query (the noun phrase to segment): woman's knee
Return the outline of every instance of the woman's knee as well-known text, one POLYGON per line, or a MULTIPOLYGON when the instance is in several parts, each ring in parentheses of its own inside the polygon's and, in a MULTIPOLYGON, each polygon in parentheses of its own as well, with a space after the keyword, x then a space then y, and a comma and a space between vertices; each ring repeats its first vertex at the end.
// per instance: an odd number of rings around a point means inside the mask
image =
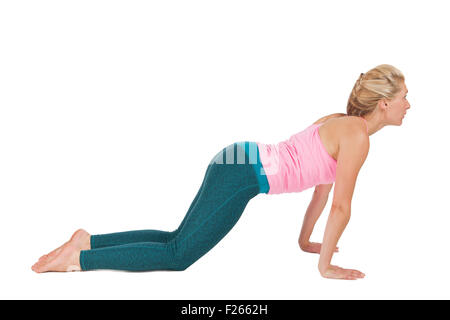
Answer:
POLYGON ((193 261, 185 259, 176 259, 173 264, 173 270, 176 271, 184 271, 192 265, 195 261, 193 261))
POLYGON ((185 270, 198 260, 198 255, 194 254, 195 253, 190 252, 181 246, 176 246, 174 250, 173 249, 172 269, 176 271, 183 271, 185 270))

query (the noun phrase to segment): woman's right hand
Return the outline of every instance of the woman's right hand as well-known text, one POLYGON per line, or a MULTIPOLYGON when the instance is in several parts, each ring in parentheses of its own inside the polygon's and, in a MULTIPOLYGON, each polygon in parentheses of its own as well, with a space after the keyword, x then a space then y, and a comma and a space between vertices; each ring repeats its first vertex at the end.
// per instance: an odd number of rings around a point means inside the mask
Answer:
POLYGON ((345 269, 337 266, 331 265, 329 265, 329 266, 320 271, 321 275, 326 278, 333 279, 354 280, 360 279, 365 277, 365 274, 357 270, 351 269, 345 269))

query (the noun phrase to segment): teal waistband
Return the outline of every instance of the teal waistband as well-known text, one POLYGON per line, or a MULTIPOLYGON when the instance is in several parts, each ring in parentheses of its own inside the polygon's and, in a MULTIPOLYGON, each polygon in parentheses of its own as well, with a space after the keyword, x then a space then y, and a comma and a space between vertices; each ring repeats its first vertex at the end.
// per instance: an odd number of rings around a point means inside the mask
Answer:
POLYGON ((270 188, 265 171, 261 162, 260 157, 258 146, 256 142, 243 141, 235 143, 245 150, 246 155, 247 155, 249 160, 249 164, 252 164, 254 170, 259 183, 260 193, 268 193, 270 188))

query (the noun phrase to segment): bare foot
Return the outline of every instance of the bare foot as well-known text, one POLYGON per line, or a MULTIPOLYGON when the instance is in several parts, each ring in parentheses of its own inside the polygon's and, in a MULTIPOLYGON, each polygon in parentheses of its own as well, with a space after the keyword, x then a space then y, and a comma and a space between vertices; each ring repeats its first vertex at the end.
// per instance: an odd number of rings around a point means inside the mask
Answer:
POLYGON ((61 249, 71 241, 77 241, 81 240, 81 250, 89 250, 91 249, 90 242, 90 234, 85 231, 86 230, 80 229, 79 228, 72 236, 70 240, 56 249, 49 253, 40 257, 38 261, 42 262, 47 259, 53 259, 61 250, 61 249))
POLYGON ((79 263, 80 250, 90 250, 90 234, 83 229, 79 229, 72 235, 71 239, 61 246, 48 254, 43 256, 32 266, 32 270, 38 273, 52 271, 58 271, 62 272, 69 271, 77 271, 81 270, 79 263))

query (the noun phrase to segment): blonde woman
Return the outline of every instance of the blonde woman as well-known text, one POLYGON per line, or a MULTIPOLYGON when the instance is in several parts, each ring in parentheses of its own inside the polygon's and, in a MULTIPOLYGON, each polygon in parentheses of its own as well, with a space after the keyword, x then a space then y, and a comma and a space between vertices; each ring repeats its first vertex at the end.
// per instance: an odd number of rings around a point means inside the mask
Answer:
POLYGON ((299 247, 307 252, 320 254, 318 269, 321 275, 326 278, 354 280, 366 276, 358 270, 342 268, 331 264, 333 254, 338 251, 337 243, 350 218, 352 198, 358 174, 369 152, 369 136, 386 126, 402 124, 403 119, 410 106, 406 97, 407 91, 403 74, 393 66, 384 64, 362 73, 352 89, 347 106, 347 113, 336 113, 321 118, 302 131, 277 144, 268 144, 247 141, 234 143, 224 148, 213 157, 208 166, 201 187, 178 228, 174 231, 142 230, 105 234, 91 235, 82 229, 76 231, 68 242, 41 258, 31 267, 35 272, 62 271, 83 271, 99 269, 108 269, 138 271, 163 270, 181 271, 186 269, 210 250, 229 232, 239 219, 249 200, 261 193, 272 194, 299 192, 315 186, 313 196, 305 215, 299 239, 299 247), (311 242, 310 237, 316 222, 326 205, 333 182, 335 186, 331 207, 322 243, 311 242))

